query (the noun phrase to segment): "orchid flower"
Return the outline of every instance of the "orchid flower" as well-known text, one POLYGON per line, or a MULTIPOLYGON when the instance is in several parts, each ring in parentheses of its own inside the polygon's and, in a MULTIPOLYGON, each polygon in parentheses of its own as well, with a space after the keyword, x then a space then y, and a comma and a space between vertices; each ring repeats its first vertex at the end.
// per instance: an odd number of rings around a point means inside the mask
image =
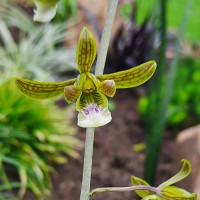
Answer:
POLYGON ((157 187, 154 192, 148 189, 148 187, 150 187, 148 183, 142 179, 138 178, 134 176, 131 177, 132 186, 143 185, 147 187, 142 190, 136 190, 137 195, 141 197, 142 199, 143 200, 154 200, 152 199, 159 200, 195 200, 197 199, 197 195, 194 193, 192 194, 180 188, 174 186, 170 186, 175 183, 176 183, 185 178, 191 173, 191 165, 189 161, 187 160, 182 160, 183 164, 181 170, 175 175, 157 187))
POLYGON ((34 21, 44 22, 48 22, 52 20, 56 13, 57 6, 57 2, 60 0, 34 0, 35 6, 36 4, 36 9, 34 11, 34 21))
POLYGON ((91 32, 86 28, 81 31, 76 52, 76 60, 78 68, 80 75, 76 78, 62 82, 48 83, 50 82, 40 82, 32 81, 24 79, 16 79, 16 83, 20 91, 26 96, 36 99, 46 99, 55 97, 60 95, 64 93, 65 99, 69 104, 76 101, 76 110, 79 112, 78 117, 78 125, 82 127, 97 127, 105 125, 111 121, 111 114, 108 108, 108 101, 106 96, 113 97, 117 89, 124 88, 128 88, 135 87, 142 84, 148 80, 153 74, 156 68, 156 64, 155 61, 150 61, 133 68, 119 72, 104 75, 100 75, 96 76, 90 72, 91 68, 96 56, 96 44, 93 36, 91 32))

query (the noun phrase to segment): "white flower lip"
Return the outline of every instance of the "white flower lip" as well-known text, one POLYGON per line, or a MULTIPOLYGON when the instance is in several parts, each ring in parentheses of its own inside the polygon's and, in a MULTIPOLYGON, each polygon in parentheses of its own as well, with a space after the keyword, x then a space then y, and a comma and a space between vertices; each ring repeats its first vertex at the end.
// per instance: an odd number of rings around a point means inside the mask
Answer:
POLYGON ((42 22, 47 22, 51 21, 56 14, 57 4, 58 3, 53 4, 51 3, 47 4, 47 3, 40 2, 37 0, 35 0, 36 9, 34 11, 34 16, 33 20, 35 21, 42 22))
POLYGON ((96 128, 100 126, 103 126, 110 122, 112 118, 111 115, 111 114, 107 107, 106 108, 102 108, 102 107, 94 103, 92 103, 87 105, 79 112, 78 117, 78 125, 81 127, 85 128, 92 127, 96 128))

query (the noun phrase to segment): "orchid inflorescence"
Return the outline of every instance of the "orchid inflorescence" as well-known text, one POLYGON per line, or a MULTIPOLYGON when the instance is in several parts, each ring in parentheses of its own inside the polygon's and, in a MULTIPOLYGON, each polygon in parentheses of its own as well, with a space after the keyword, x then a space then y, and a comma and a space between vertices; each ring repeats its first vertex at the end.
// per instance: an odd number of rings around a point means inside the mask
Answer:
POLYGON ((92 66, 96 56, 96 44, 93 35, 87 28, 83 28, 80 35, 76 52, 76 60, 78 68, 80 74, 77 78, 61 82, 50 83, 48 82, 40 82, 32 81, 24 79, 16 79, 16 83, 20 91, 26 96, 36 99, 46 99, 55 97, 60 95, 64 93, 65 99, 69 104, 76 101, 76 110, 79 111, 78 118, 78 125, 82 127, 97 127, 105 125, 111 121, 111 114, 108 108, 108 101, 106 96, 113 97, 117 89, 124 88, 128 88, 135 87, 144 83, 152 76, 155 71, 156 67, 155 61, 150 61, 140 65, 131 69, 109 74, 101 75, 96 76, 90 72, 92 66))

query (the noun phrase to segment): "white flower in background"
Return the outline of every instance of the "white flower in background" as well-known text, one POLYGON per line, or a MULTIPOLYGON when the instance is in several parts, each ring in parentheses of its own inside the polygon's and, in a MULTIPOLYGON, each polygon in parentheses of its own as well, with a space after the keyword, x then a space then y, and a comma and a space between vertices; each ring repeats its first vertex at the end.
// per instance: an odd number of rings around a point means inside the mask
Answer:
POLYGON ((111 115, 111 114, 107 107, 103 108, 95 103, 91 103, 91 104, 86 105, 78 115, 78 124, 79 126, 84 128, 91 127, 96 127, 103 126, 110 122, 112 118, 111 115))
POLYGON ((44 22, 48 22, 52 20, 56 13, 57 6, 57 2, 60 0, 34 0, 35 6, 36 4, 36 9, 34 11, 34 21, 44 22))

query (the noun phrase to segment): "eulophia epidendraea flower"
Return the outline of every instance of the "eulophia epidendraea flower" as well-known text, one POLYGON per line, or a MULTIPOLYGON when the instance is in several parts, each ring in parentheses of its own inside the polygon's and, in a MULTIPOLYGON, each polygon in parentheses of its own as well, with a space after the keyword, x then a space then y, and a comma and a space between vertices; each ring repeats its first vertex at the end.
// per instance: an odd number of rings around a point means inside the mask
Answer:
POLYGON ((57 6, 57 4, 59 0, 34 0, 35 6, 36 4, 36 9, 34 11, 34 21, 44 22, 48 22, 51 21, 56 14, 57 6))
POLYGON ((65 99, 69 104, 76 100, 76 110, 79 111, 78 118, 78 125, 82 127, 97 127, 105 125, 111 121, 111 114, 108 108, 108 101, 106 96, 113 97, 117 89, 124 88, 128 88, 135 87, 144 83, 152 76, 155 71, 156 67, 155 61, 150 61, 133 68, 119 72, 115 73, 95 76, 94 74, 90 73, 91 68, 96 56, 96 44, 93 36, 91 32, 86 28, 81 31, 76 52, 76 60, 78 68, 80 74, 77 78, 61 82, 49 83, 32 81, 24 79, 16 79, 16 83, 20 91, 25 95, 32 98, 37 99, 46 99, 55 97, 64 93, 65 99))
POLYGON ((192 193, 192 194, 183 189, 179 188, 175 186, 171 186, 171 185, 180 181, 188 176, 191 172, 191 165, 189 161, 187 160, 182 160, 183 165, 182 166, 181 170, 175 175, 163 183, 161 184, 156 188, 150 187, 148 183, 142 179, 138 178, 134 176, 131 177, 131 181, 133 186, 139 186, 144 185, 143 189, 139 190, 136 190, 137 195, 141 197, 142 199, 143 200, 195 200, 197 199, 197 195, 194 193, 192 193))

